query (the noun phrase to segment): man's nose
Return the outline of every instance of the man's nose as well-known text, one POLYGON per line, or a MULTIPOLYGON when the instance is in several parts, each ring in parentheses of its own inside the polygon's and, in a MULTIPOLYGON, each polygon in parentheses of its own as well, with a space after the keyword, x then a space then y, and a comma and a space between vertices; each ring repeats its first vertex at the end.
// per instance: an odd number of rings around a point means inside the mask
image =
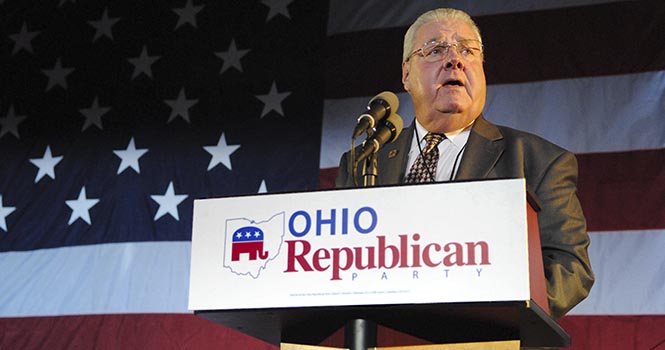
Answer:
POLYGON ((461 54, 458 51, 458 46, 452 45, 448 47, 447 55, 444 60, 444 65, 445 69, 463 69, 464 65, 461 54))
POLYGON ((444 68, 448 70, 454 69, 458 69, 461 70, 464 68, 464 64, 456 50, 450 50, 449 54, 448 55, 444 61, 444 68))

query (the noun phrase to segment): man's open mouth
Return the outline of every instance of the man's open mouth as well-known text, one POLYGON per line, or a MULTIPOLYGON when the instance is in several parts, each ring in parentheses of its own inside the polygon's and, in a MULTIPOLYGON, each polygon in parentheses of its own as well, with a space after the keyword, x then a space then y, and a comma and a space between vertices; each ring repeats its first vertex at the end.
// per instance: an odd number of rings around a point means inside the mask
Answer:
POLYGON ((464 86, 464 84, 459 80, 448 80, 441 85, 444 86, 464 86))

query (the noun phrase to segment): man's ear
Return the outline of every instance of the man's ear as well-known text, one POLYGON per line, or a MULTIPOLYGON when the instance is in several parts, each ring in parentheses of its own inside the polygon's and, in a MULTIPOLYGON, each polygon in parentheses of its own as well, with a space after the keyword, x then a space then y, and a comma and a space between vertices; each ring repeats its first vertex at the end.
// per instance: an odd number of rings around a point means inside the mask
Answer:
POLYGON ((408 92, 410 90, 409 86, 409 82, 410 64, 406 61, 402 63, 402 81, 404 89, 408 92))

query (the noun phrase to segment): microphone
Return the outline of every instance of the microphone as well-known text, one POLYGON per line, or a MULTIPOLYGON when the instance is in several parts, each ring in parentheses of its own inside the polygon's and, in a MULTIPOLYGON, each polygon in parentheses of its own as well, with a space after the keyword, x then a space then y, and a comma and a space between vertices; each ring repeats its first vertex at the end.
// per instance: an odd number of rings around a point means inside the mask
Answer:
POLYGON ((367 111, 359 116, 353 134, 353 138, 355 139, 368 129, 374 128, 377 122, 389 116, 393 112, 397 112, 399 105, 399 98, 392 92, 388 91, 384 91, 372 98, 367 107, 367 111))
POLYGON ((363 142, 363 146, 355 161, 356 164, 362 160, 377 152, 384 144, 391 142, 397 139, 403 128, 403 119, 396 113, 391 113, 385 121, 378 126, 375 131, 368 139, 363 142))

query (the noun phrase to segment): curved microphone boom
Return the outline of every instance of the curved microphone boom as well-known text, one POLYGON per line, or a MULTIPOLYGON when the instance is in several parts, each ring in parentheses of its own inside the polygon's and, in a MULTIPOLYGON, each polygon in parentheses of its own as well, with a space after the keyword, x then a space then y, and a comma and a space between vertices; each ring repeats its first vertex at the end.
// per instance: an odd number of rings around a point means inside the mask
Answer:
POLYGON ((388 91, 384 91, 372 98, 368 104, 367 111, 359 116, 353 134, 354 139, 370 128, 374 128, 377 123, 383 119, 386 118, 397 111, 399 106, 399 98, 392 92, 388 91))
POLYGON ((368 139, 363 142, 363 146, 355 160, 356 164, 375 153, 385 144, 396 140, 403 128, 403 119, 396 113, 391 113, 385 121, 378 126, 375 131, 368 139))

